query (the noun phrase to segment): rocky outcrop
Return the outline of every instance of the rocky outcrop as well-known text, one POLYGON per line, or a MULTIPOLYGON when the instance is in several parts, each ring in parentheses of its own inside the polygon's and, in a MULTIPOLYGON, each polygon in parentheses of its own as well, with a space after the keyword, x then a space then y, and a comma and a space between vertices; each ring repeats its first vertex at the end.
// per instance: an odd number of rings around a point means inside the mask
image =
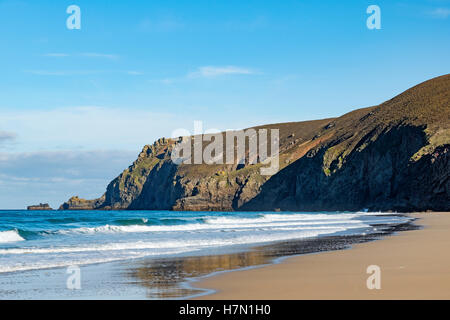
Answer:
POLYGON ((30 211, 39 211, 54 210, 49 206, 50 205, 46 203, 44 204, 40 203, 39 205, 32 205, 27 207, 27 210, 30 211))
POLYGON ((95 200, 71 199, 59 208, 67 210, 102 209, 193 210, 197 211, 224 210, 306 210, 310 211, 335 210, 358 210, 362 209, 407 211, 428 210, 450 210, 449 160, 450 138, 450 74, 423 83, 378 106, 356 110, 338 118, 313 121, 269 125, 255 128, 280 129, 280 172, 270 177, 260 175, 261 164, 251 165, 247 162, 241 165, 177 165, 171 161, 171 153, 179 140, 161 139, 143 149, 136 161, 108 185, 106 192, 101 198, 95 200))
POLYGON ((59 210, 85 210, 100 209, 101 205, 104 201, 104 196, 98 199, 92 200, 88 200, 82 199, 77 196, 75 196, 71 198, 66 202, 60 206, 59 210))

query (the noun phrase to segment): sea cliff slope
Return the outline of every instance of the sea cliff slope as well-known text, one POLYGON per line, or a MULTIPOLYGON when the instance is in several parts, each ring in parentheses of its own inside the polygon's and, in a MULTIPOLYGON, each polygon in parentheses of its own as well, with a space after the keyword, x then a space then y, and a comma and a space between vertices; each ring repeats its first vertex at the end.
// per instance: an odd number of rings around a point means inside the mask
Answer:
POLYGON ((365 208, 372 210, 418 211, 427 210, 450 211, 450 73, 422 83, 380 105, 356 110, 337 118, 267 125, 255 128, 280 129, 280 171, 272 176, 260 175, 261 164, 223 165, 178 165, 171 161, 171 153, 178 140, 162 138, 151 145, 145 146, 135 162, 108 185, 105 194, 95 200, 86 200, 74 197, 60 206, 62 210, 122 209, 218 211, 243 210, 310 210, 314 211, 331 210, 359 210, 365 208))

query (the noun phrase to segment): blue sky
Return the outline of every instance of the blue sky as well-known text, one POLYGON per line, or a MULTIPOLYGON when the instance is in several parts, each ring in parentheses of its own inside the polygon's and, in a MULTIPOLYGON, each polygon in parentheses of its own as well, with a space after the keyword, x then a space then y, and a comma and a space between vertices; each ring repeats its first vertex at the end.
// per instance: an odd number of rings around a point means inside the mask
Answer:
POLYGON ((194 120, 203 120, 205 128, 230 129, 266 123, 304 120, 338 116, 356 108, 378 104, 420 82, 450 71, 450 0, 395 1, 229 1, 139 1, 135 0, 121 1, 91 0, 85 1, 2 0, 0 4, 0 69, 0 205, 4 208, 21 208, 30 203, 48 200, 54 207, 74 193, 87 198, 100 196, 108 182, 132 161, 144 144, 151 143, 160 136, 169 136, 177 127, 192 130, 194 120), (81 30, 68 30, 66 8, 73 3, 81 8, 81 30), (381 30, 368 30, 366 8, 373 3, 381 8, 381 30))

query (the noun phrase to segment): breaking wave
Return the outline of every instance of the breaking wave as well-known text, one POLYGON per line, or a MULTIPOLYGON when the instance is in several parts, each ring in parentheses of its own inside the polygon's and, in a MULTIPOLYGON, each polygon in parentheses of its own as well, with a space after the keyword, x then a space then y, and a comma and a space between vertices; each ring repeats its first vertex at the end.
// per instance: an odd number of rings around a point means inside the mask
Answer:
POLYGON ((4 231, 0 232, 0 243, 10 243, 24 241, 25 239, 21 237, 18 231, 16 230, 11 230, 7 231, 4 231))

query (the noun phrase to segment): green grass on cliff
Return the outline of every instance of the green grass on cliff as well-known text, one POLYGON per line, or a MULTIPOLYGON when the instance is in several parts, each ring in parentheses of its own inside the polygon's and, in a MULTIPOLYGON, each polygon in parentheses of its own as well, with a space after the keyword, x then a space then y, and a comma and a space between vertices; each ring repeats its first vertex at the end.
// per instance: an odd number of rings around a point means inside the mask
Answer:
POLYGON ((409 126, 423 128, 424 132, 428 138, 428 145, 424 146, 413 158, 415 160, 432 151, 438 146, 450 143, 450 75, 445 75, 422 83, 410 89, 388 101, 378 106, 356 110, 334 120, 332 129, 324 129, 318 135, 324 134, 326 130, 332 132, 332 138, 321 146, 327 148, 323 161, 323 169, 325 174, 332 174, 333 170, 339 169, 345 161, 347 156, 354 151, 361 151, 371 142, 375 141, 382 133, 399 126, 409 126))

